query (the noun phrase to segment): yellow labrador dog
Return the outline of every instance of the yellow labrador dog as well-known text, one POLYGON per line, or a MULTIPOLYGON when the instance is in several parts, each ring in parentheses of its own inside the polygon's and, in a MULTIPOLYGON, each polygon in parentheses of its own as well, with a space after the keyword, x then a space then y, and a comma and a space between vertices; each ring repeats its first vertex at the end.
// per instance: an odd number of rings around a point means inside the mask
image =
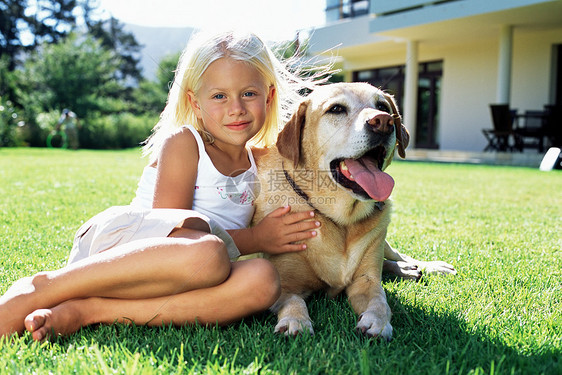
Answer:
POLYGON ((322 222, 316 237, 307 240, 307 250, 269 257, 280 273, 282 294, 271 310, 279 315, 275 330, 290 335, 313 331, 305 300, 313 291, 326 290, 330 296, 345 291, 353 308, 359 316, 357 329, 370 336, 380 336, 390 341, 392 335, 391 314, 381 282, 384 258, 388 258, 387 269, 403 277, 419 278, 421 267, 437 272, 454 273, 454 267, 442 262, 418 262, 397 252, 387 244, 385 238, 390 220, 391 204, 389 197, 395 184, 393 178, 384 171, 392 161, 395 149, 403 159, 409 138, 393 99, 371 85, 363 83, 341 83, 319 87, 303 100, 298 109, 279 135, 276 146, 257 160, 261 187, 253 222, 257 223, 267 214, 281 205, 291 204, 293 211, 316 210, 315 219, 322 222))

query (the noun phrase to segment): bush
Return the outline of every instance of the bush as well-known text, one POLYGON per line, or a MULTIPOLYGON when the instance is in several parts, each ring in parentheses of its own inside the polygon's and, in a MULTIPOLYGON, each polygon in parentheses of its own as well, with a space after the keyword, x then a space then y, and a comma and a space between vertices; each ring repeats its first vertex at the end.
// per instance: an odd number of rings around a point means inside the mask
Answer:
POLYGON ((25 124, 24 120, 13 105, 9 100, 4 100, 0 95, 0 147, 11 147, 24 145, 20 128, 22 128, 25 124))
POLYGON ((150 135, 152 129, 158 120, 158 116, 141 115, 143 116, 136 116, 130 113, 122 113, 114 115, 96 117, 81 121, 82 126, 79 130, 80 147, 94 149, 113 149, 137 147, 150 135))
MULTIPOLYGON (((117 149, 137 147, 150 135, 152 129, 158 120, 158 116, 142 115, 135 115, 128 112, 103 116, 98 113, 90 115, 87 119, 79 119, 79 147, 89 149, 117 149)), ((59 111, 52 111, 41 113, 36 116, 35 120, 25 124, 25 126, 17 126, 17 121, 12 118, 13 109, 8 110, 6 106, 0 104, 0 109, 5 108, 0 113, 0 146, 18 146, 27 145, 37 147, 46 147, 48 137, 54 130, 60 115, 59 111), (15 129, 18 137, 8 143, 2 141, 6 138, 4 134, 9 132, 5 128, 11 130, 15 129), (9 128, 4 125, 4 119, 11 121, 9 128)))
POLYGON ((136 116, 130 113, 123 113, 116 117, 117 139, 119 148, 126 148, 139 146, 151 133, 152 129, 158 120, 158 117, 148 115, 136 116))

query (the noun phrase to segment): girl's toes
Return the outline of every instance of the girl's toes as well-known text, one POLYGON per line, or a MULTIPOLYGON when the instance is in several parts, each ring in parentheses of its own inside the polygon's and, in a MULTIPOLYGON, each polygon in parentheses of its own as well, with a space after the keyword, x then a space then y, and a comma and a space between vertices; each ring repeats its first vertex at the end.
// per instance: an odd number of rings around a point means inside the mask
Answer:
POLYGON ((49 320, 51 314, 51 310, 45 309, 40 309, 33 312, 26 317, 24 323, 27 331, 31 332, 33 339, 37 341, 42 341, 48 337, 52 328, 49 320))
POLYGON ((42 309, 40 310, 36 310, 28 315, 25 319, 24 323, 26 330, 32 333, 44 326, 46 322, 46 315, 51 311, 42 309))
POLYGON ((42 341, 47 338, 48 332, 48 330, 44 327, 42 327, 32 333, 32 336, 33 340, 38 341, 42 341))

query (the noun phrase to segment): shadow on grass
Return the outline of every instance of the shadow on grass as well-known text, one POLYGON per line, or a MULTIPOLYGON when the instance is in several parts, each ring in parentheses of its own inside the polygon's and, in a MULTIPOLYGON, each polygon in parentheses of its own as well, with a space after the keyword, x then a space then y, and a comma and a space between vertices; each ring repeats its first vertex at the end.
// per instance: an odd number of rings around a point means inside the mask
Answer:
POLYGON ((460 319, 452 313, 441 314, 437 313, 428 313, 417 308, 402 304, 390 294, 389 302, 393 311, 393 325, 395 329, 395 339, 392 343, 409 361, 397 365, 404 374, 414 368, 422 369, 422 373, 443 373, 463 374, 472 372, 490 374, 557 374, 561 373, 560 353, 546 350, 535 353, 524 353, 522 349, 515 348, 507 345, 499 339, 492 338, 479 328, 460 319))
POLYGON ((343 294, 332 300, 321 294, 313 295, 308 304, 316 335, 301 335, 289 338, 272 333, 277 318, 269 313, 264 313, 226 327, 207 327, 197 326, 152 328, 120 325, 86 328, 71 337, 57 340, 64 353, 69 347, 84 348, 94 345, 103 346, 103 351, 115 354, 121 352, 132 358, 132 353, 138 353, 154 367, 174 369, 182 368, 188 371, 197 372, 257 373, 338 374, 342 373, 425 374, 560 374, 562 369, 558 353, 546 350, 536 353, 525 353, 488 337, 482 332, 451 314, 428 313, 403 303, 391 293, 386 293, 393 312, 394 339, 390 343, 376 339, 369 339, 354 331, 357 319, 343 294))

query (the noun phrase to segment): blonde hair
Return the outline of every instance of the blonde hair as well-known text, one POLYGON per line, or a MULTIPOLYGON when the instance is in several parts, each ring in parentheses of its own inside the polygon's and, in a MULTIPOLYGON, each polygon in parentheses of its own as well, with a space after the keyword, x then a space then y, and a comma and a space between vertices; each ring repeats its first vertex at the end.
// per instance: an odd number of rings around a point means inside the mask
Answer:
POLYGON ((158 159, 163 142, 166 138, 182 126, 189 124, 196 128, 206 142, 212 142, 212 135, 203 129, 191 107, 188 97, 188 90, 197 93, 201 86, 201 77, 211 63, 221 58, 228 58, 246 62, 257 69, 262 76, 267 87, 273 86, 275 89, 264 124, 260 130, 248 143, 258 147, 267 147, 275 143, 279 130, 289 118, 295 104, 299 102, 302 97, 298 94, 304 89, 314 89, 313 77, 305 79, 299 76, 299 69, 292 63, 290 59, 283 63, 274 55, 272 51, 259 37, 252 33, 239 33, 230 31, 212 35, 201 32, 192 37, 180 57, 173 82, 169 91, 167 103, 150 137, 146 141, 142 153, 150 155, 151 163, 158 159))

